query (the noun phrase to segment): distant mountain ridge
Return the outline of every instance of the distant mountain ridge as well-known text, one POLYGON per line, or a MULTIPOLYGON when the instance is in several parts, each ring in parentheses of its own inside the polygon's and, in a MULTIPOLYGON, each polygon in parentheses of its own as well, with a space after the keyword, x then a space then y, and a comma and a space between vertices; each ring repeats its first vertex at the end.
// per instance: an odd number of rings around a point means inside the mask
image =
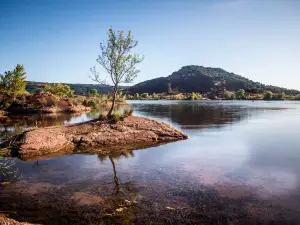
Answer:
MULTIPOLYGON (((67 83, 63 83, 68 85, 74 90, 74 94, 79 95, 88 95, 89 91, 94 88, 97 89, 99 93, 111 93, 113 89, 113 87, 108 85, 96 84, 81 84, 67 83)), ((40 82, 28 81, 26 86, 26 90, 31 93, 34 93, 36 89, 39 89, 44 87, 44 86, 48 84, 52 84, 53 83, 44 82, 40 82)), ((121 86, 120 88, 121 90, 129 87, 125 86, 121 86)))
POLYGON ((275 86, 267 85, 257 82, 255 82, 242 76, 232 73, 226 71, 220 68, 205 67, 201 66, 193 65, 187 65, 189 66, 184 66, 180 69, 167 77, 162 77, 149 80, 139 83, 133 86, 128 89, 129 93, 133 94, 136 93, 159 93, 168 92, 169 87, 170 88, 179 92, 186 93, 196 92, 203 93, 208 93, 213 89, 217 87, 221 87, 227 90, 232 91, 236 91, 242 89, 250 93, 262 93, 265 91, 271 91, 275 93, 280 93, 285 92, 285 94, 292 95, 300 94, 299 90, 293 90, 275 86))

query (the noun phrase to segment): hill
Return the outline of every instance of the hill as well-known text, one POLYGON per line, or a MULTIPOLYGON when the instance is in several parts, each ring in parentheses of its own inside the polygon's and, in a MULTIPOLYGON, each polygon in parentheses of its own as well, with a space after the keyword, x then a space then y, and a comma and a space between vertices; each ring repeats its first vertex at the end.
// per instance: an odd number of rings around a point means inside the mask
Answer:
MULTIPOLYGON (((68 85, 74 90, 74 94, 79 95, 88 95, 89 91, 94 88, 98 90, 99 93, 108 93, 112 92, 113 89, 114 88, 108 85, 94 84, 79 84, 65 83, 68 85)), ((28 81, 26 86, 26 90, 31 93, 33 93, 38 89, 42 88, 49 83, 45 82, 38 82, 28 81)), ((121 87, 119 88, 121 89, 128 88, 125 86, 121 87)))
POLYGON ((280 93, 284 92, 288 95, 295 95, 300 94, 299 90, 292 90, 280 87, 265 85, 261 83, 253 81, 242 76, 232 73, 226 71, 220 68, 215 68, 193 65, 183 67, 179 70, 173 73, 167 77, 162 77, 145 81, 137 84, 133 86, 128 89, 129 93, 133 94, 136 93, 158 93, 169 92, 170 90, 177 91, 183 93, 199 92, 200 93, 208 93, 216 89, 224 89, 232 91, 236 91, 243 88, 246 92, 253 93, 262 93, 265 91, 271 91, 274 93, 280 93))

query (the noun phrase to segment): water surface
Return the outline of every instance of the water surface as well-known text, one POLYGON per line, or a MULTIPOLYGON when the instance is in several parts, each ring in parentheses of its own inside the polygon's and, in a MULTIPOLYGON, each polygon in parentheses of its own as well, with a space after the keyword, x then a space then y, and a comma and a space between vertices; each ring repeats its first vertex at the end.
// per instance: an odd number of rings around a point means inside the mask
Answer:
MULTIPOLYGON (((121 224, 142 223, 151 224, 150 222, 162 224, 190 223, 205 224, 299 224, 300 198, 300 102, 278 101, 266 102, 260 101, 128 101, 134 109, 134 114, 160 120, 172 125, 189 135, 189 139, 142 150, 130 151, 126 154, 120 155, 116 154, 108 156, 79 154, 55 157, 29 162, 17 160, 16 167, 23 176, 17 181, 0 187, 0 201, 7 203, 1 204, 0 210, 17 219, 30 222, 57 223, 73 223, 92 224, 96 221, 121 224), (40 212, 38 217, 35 211, 40 212)), ((20 118, 13 120, 6 128, 15 132, 14 126, 24 130, 40 121, 47 121, 46 126, 85 121, 97 117, 97 113, 67 117, 63 115, 58 119, 42 119, 30 117, 20 125, 20 118)))

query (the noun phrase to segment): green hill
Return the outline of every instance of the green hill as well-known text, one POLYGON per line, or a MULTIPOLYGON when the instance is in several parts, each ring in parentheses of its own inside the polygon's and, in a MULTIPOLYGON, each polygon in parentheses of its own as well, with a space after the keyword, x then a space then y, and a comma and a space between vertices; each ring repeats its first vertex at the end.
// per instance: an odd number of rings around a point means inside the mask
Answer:
POLYGON ((167 92, 170 88, 179 92, 186 93, 197 92, 204 93, 208 93, 213 90, 217 88, 223 88, 232 91, 236 91, 243 88, 246 92, 253 93, 262 93, 265 91, 271 91, 274 93, 280 93, 284 92, 289 95, 295 95, 300 94, 299 90, 292 90, 284 88, 261 84, 263 83, 256 82, 236 74, 228 72, 220 68, 215 68, 192 65, 182 67, 179 71, 173 72, 169 77, 162 77, 150 80, 145 81, 137 84, 133 86, 128 89, 129 93, 133 94, 136 93, 160 93, 167 92))

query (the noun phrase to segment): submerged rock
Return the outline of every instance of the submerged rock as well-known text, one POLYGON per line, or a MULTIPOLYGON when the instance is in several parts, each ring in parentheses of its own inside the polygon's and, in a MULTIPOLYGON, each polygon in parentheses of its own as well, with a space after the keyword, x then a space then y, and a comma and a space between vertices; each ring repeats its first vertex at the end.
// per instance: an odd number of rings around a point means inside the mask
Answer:
POLYGON ((29 158, 46 155, 57 152, 74 152, 78 151, 83 152, 93 152, 106 154, 115 151, 119 151, 119 152, 131 149, 153 146, 163 143, 187 139, 187 135, 162 122, 140 117, 130 116, 114 124, 106 122, 102 122, 97 120, 78 124, 54 127, 38 128, 27 131, 17 138, 14 144, 17 146, 19 155, 23 158, 29 158))

